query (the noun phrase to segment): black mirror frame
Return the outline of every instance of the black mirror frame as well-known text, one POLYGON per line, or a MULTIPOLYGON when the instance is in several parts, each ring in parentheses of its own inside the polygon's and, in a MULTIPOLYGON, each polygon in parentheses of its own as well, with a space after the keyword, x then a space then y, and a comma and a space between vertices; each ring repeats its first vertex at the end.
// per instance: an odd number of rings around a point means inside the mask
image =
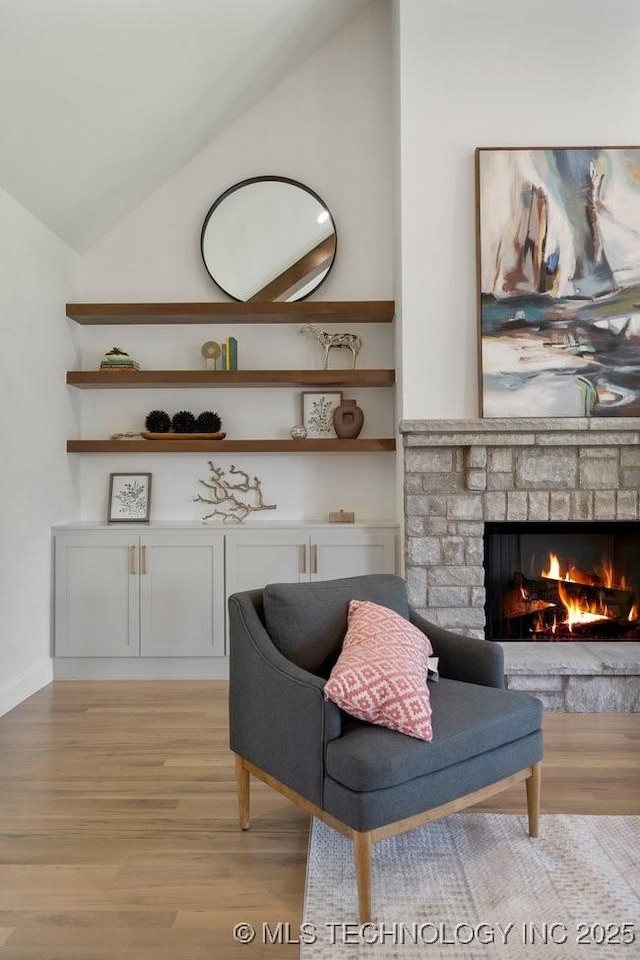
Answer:
POLYGON ((306 299, 318 290, 328 277, 333 267, 336 258, 338 238, 336 225, 333 215, 324 200, 311 188, 297 180, 283 176, 273 175, 262 175, 240 181, 232 185, 219 195, 207 212, 201 231, 200 240, 200 247, 202 259, 208 275, 220 290, 236 302, 246 302, 237 297, 224 288, 212 274, 206 261, 204 253, 204 240, 207 226, 211 217, 217 208, 229 195, 250 184, 261 182, 276 182, 285 183, 300 188, 317 200, 328 213, 333 229, 335 240, 335 247, 333 257, 327 271, 315 287, 306 294, 288 302, 299 302, 306 299))

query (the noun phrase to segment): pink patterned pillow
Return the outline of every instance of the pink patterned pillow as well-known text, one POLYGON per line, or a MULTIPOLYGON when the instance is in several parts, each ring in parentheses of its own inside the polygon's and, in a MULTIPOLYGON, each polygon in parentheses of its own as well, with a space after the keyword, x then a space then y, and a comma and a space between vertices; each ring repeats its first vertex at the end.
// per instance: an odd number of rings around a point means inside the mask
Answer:
POLYGON ((426 741, 432 740, 430 696, 427 685, 428 661, 432 648, 428 638, 415 626, 392 610, 369 601, 352 600, 349 605, 348 626, 341 653, 324 688, 325 696, 349 714, 363 720, 395 730, 426 741))

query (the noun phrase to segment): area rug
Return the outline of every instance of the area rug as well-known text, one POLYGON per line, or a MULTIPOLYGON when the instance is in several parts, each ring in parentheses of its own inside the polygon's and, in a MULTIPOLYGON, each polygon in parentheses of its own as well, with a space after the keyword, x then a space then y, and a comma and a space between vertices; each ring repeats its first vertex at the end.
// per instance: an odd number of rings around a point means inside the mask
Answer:
POLYGON ((526 816, 470 813, 453 815, 409 833, 373 845, 372 893, 374 924, 359 926, 355 876, 351 843, 318 820, 313 820, 310 838, 300 956, 304 960, 403 960, 415 957, 449 960, 483 960, 496 955, 507 960, 543 957, 553 960, 631 960, 640 956, 640 817, 553 815, 541 816, 540 838, 534 840, 528 837, 526 816))

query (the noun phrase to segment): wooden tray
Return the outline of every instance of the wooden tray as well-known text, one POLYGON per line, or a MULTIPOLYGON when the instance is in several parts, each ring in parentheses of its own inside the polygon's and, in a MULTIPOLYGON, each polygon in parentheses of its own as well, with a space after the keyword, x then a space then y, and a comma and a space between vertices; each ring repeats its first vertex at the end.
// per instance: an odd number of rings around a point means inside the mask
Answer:
POLYGON ((154 432, 143 432, 140 434, 144 439, 153 440, 210 440, 212 441, 225 439, 227 432, 207 433, 186 433, 166 432, 162 433, 154 432))

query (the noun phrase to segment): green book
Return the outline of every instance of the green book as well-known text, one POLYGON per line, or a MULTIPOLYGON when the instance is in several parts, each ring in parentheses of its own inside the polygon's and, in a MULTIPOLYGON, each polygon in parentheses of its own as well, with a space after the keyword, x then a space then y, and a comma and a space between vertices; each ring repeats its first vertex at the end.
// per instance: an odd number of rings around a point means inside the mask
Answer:
POLYGON ((226 351, 226 361, 227 359, 226 369, 231 370, 238 370, 237 361, 237 340, 233 337, 228 337, 226 343, 227 350, 226 351))

